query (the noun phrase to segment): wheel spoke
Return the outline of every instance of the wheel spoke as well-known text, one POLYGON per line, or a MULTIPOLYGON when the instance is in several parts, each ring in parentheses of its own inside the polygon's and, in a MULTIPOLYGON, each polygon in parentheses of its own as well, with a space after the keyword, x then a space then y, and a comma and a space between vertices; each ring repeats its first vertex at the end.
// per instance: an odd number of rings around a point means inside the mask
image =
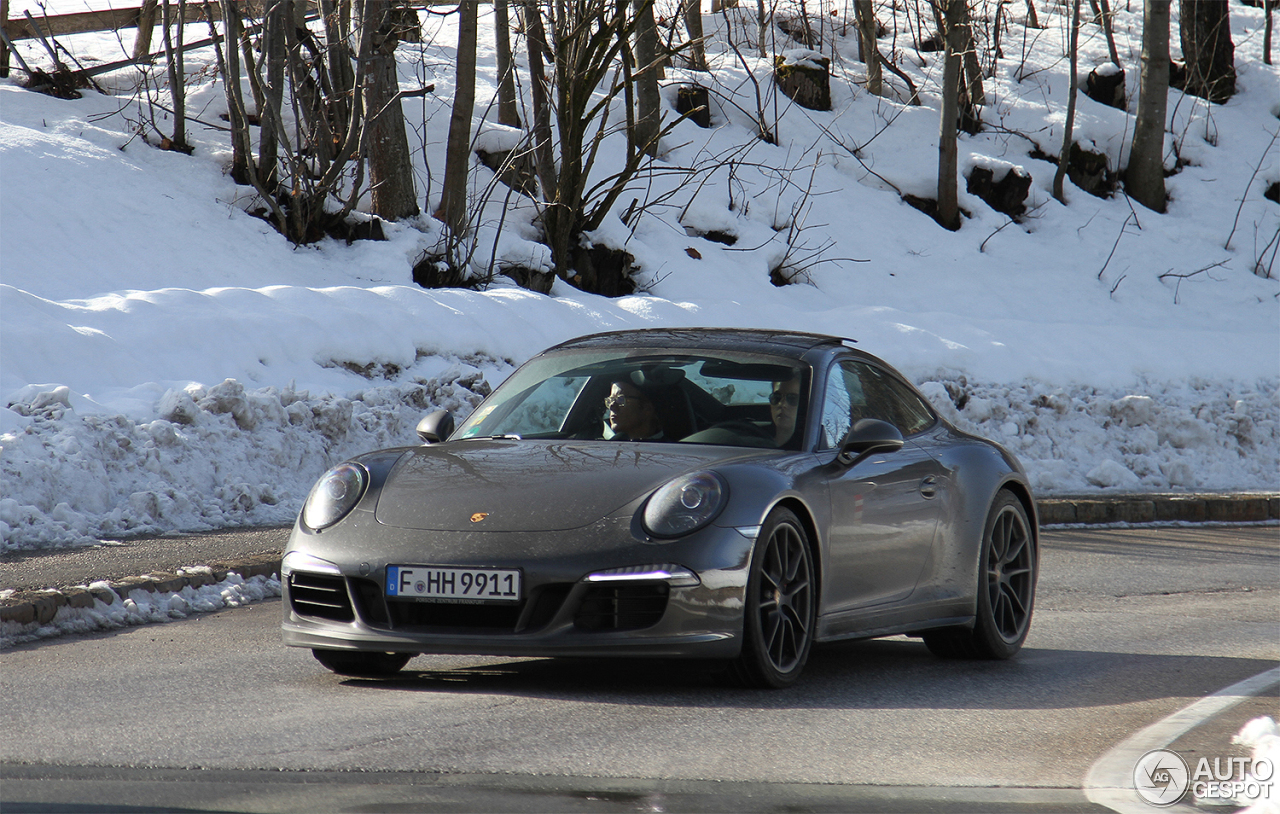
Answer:
POLYGON ((1003 592, 1008 603, 1012 611, 1019 620, 1025 616, 1026 610, 1022 599, 1017 592, 1013 590, 1011 586, 1006 586, 1003 592))
POLYGON ((1002 564, 1007 564, 1020 559, 1027 548, 1028 537, 1023 530, 1019 528, 1016 538, 1007 550, 1005 555, 1002 559, 1002 564))
POLYGON ((1001 513, 992 529, 992 544, 990 557, 998 564, 1004 562, 1004 555, 1007 549, 1009 531, 1007 514, 1001 513))

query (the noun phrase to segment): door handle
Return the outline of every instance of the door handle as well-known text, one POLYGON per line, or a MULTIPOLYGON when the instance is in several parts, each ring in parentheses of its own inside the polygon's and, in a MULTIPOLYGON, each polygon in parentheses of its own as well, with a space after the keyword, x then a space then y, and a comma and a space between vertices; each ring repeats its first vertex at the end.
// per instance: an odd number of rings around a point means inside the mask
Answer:
POLYGON ((924 498, 929 499, 936 497, 938 490, 938 480, 936 476, 928 476, 921 481, 919 488, 920 493, 924 498))

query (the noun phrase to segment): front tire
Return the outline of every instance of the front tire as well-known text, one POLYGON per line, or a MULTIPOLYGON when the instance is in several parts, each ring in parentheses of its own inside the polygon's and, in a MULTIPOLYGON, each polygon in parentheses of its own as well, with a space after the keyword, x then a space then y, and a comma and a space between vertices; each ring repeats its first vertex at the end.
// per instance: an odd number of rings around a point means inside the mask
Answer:
POLYGON ((372 677, 392 675, 400 671, 412 657, 413 654, 382 652, 312 649, 313 656, 326 668, 339 675, 359 677, 372 677))
POLYGON ((816 622, 816 579, 812 553, 804 527, 794 513, 784 508, 777 508, 766 518, 753 553, 744 609, 744 639, 742 652, 731 668, 731 675, 740 685, 756 688, 782 688, 793 684, 803 671, 812 645, 816 622))
POLYGON ((976 604, 976 616, 973 628, 948 628, 925 632, 923 636, 926 645, 935 655, 946 658, 985 659, 1009 659, 1020 650, 1028 633, 1032 616, 1038 567, 1035 537, 1025 509, 1017 498, 1007 490, 1002 490, 993 502, 984 530, 976 604))

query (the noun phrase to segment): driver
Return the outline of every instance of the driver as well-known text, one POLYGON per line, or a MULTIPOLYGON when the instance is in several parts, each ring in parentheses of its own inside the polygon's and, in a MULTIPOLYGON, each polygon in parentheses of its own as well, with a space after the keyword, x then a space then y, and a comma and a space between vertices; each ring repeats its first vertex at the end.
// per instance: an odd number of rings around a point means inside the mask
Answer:
POLYGON ((612 384, 610 394, 603 402, 608 412, 604 438, 616 440, 663 440, 663 430, 652 399, 639 387, 627 380, 619 380, 612 384))

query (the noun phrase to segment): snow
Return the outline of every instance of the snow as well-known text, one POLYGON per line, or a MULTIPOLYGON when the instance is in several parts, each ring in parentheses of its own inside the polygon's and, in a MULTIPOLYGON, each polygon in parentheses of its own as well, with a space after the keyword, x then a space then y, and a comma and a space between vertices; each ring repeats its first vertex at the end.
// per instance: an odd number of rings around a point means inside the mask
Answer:
POLYGON ((1267 789, 1269 793, 1264 796, 1255 794, 1252 800, 1244 793, 1233 801, 1243 807, 1238 814, 1280 814, 1280 797, 1276 797, 1275 769, 1280 763, 1280 727, 1269 715, 1250 720, 1231 741, 1251 749, 1250 770, 1243 779, 1247 782, 1257 781, 1255 788, 1267 789))
MULTIPOLYGON (((85 587, 96 592, 92 608, 76 608, 66 605, 59 608, 51 621, 45 624, 34 622, 23 624, 7 621, 0 623, 0 649, 7 649, 18 644, 70 634, 83 634, 172 621, 203 613, 241 606, 281 595, 281 586, 278 577, 254 576, 246 579, 233 572, 220 582, 197 587, 187 586, 177 592, 154 592, 137 588, 122 596, 104 581, 94 582, 85 587), (97 596, 102 594, 110 596, 110 603, 97 596)), ((209 572, 207 567, 198 566, 186 569, 182 573, 209 572)))
MULTIPOLYGON (((191 54, 192 157, 153 148, 164 111, 138 101, 139 72, 129 68, 97 77, 103 90, 69 102, 22 90, 16 70, 0 93, 0 552, 91 545, 106 537, 289 523, 318 475, 344 458, 375 447, 415 443, 414 426, 426 411, 445 407, 460 419, 519 364, 549 344, 595 331, 658 326, 747 326, 824 332, 850 337, 904 371, 951 421, 1009 446, 1020 457, 1040 495, 1145 491, 1280 491, 1280 268, 1265 247, 1280 227, 1280 207, 1261 196, 1280 176, 1280 69, 1261 63, 1261 9, 1231 5, 1239 94, 1220 107, 1170 91, 1169 211, 1161 216, 1118 195, 1103 200, 1067 184, 1067 207, 1050 196, 1055 166, 1030 153, 1058 154, 1067 100, 1061 7, 1044 3, 1044 29, 1024 39, 1017 8, 987 92, 983 133, 960 137, 960 167, 1018 168, 1032 177, 1028 217, 1016 224, 961 188, 963 228, 949 233, 901 200, 901 193, 935 196, 940 60, 899 41, 897 55, 921 91, 922 106, 907 106, 901 79, 885 74, 895 100, 866 93, 854 28, 819 53, 833 59, 832 112, 767 105, 778 146, 755 139, 756 93, 743 65, 764 77, 771 63, 725 47, 727 19, 740 42, 751 42, 754 8, 706 18, 712 75, 670 70, 663 95, 671 103, 677 83, 693 77, 712 88, 712 130, 683 121, 663 143, 662 173, 635 186, 592 239, 634 255, 641 290, 619 300, 590 296, 558 281, 548 297, 521 289, 499 274, 482 290, 423 290, 412 283, 411 265, 440 242, 440 225, 428 216, 386 225, 387 240, 291 245, 249 211, 254 196, 225 175, 230 143, 218 125, 223 89, 197 68, 213 58, 208 49, 191 54), (733 246, 696 237, 711 231, 737 236, 733 246), (769 270, 780 267, 795 284, 775 288, 769 270), (621 217, 634 197, 644 211, 628 224, 621 217)), ((424 16, 425 44, 401 46, 403 87, 434 83, 437 91, 407 104, 418 193, 438 202, 452 72, 453 17, 424 16)), ((496 195, 476 219, 475 271, 551 267, 527 201, 496 195)), ((1121 167, 1134 116, 1080 97, 1075 133, 1121 167)), ((486 149, 509 149, 516 133, 480 119, 495 81, 492 39, 483 29, 476 129, 486 149)), ((1136 96, 1141 5, 1117 12, 1117 36, 1131 107, 1136 96)), ((132 41, 104 33, 60 40, 85 63, 120 59, 132 41)), ((1107 62, 1105 44, 1095 26, 1082 32, 1082 66, 1107 62)), ((619 165, 626 145, 614 136, 601 148, 597 174, 619 165)), ((32 66, 50 67, 40 45, 24 40, 19 51, 32 66)), ((475 164, 477 195, 493 176, 475 164)), ((159 68, 147 72, 148 87, 166 86, 159 68)))

